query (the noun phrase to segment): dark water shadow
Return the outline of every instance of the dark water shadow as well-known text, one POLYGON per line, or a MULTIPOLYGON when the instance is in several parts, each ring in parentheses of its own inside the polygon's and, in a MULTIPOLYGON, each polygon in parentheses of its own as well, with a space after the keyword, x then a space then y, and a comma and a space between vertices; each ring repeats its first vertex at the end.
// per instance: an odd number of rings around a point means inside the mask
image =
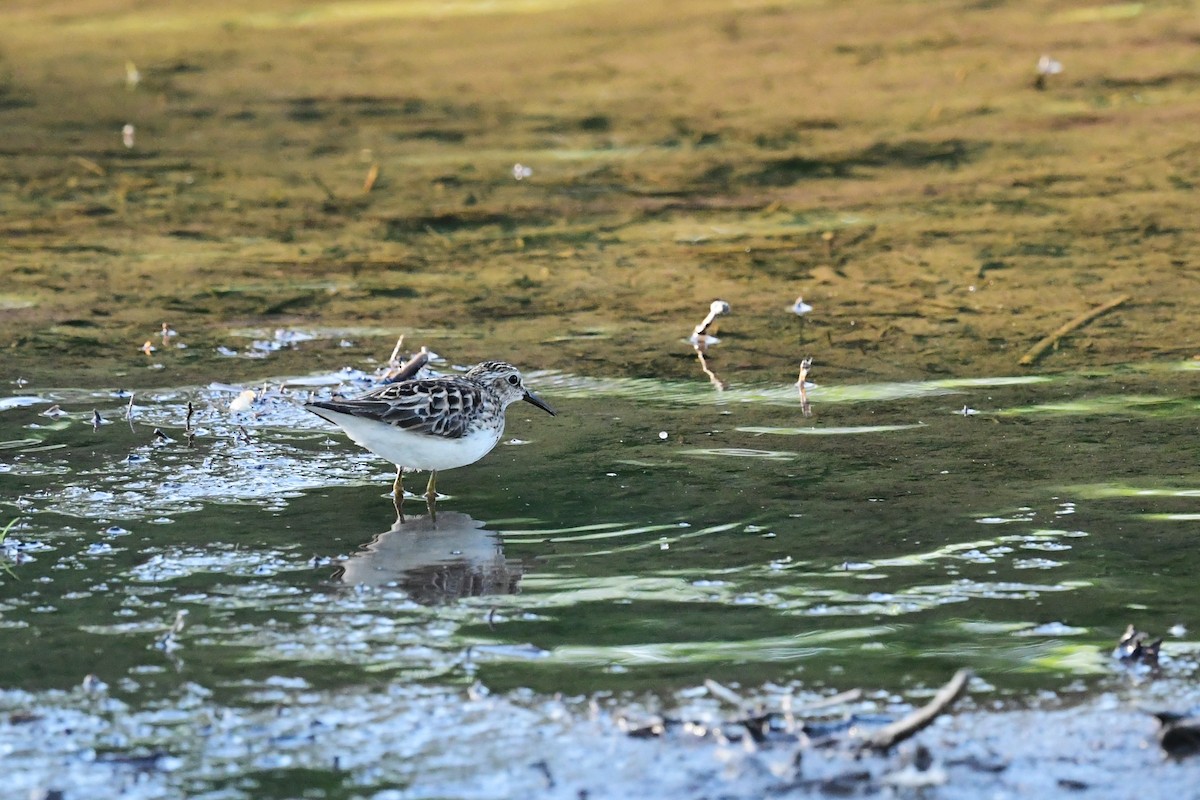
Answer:
POLYGON ((748 176, 749 181, 762 186, 787 186, 806 179, 851 177, 858 168, 883 168, 920 169, 936 166, 956 168, 977 158, 988 146, 982 142, 971 142, 959 139, 950 139, 941 141, 906 140, 897 142, 879 142, 861 150, 825 158, 814 158, 795 156, 765 162, 760 170, 748 176))

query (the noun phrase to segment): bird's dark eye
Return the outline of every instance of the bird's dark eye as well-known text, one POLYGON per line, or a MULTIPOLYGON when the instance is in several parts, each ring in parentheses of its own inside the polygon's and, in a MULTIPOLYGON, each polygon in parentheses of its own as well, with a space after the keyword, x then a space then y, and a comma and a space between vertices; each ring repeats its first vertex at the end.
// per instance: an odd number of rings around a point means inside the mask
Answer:
POLYGON ((511 385, 515 386, 519 385, 520 381, 519 377, 515 375, 511 375, 507 377, 507 382, 511 385))

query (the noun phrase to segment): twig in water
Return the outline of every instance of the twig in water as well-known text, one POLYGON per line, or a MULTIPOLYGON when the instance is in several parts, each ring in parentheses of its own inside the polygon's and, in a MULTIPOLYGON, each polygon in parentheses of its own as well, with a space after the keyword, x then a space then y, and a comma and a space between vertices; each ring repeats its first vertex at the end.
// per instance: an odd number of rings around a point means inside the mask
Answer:
POLYGON ((709 311, 705 318, 695 327, 692 335, 689 339, 697 355, 702 370, 716 389, 722 391, 728 388, 728 384, 717 376, 708 366, 705 356, 709 344, 717 342, 716 337, 711 337, 708 332, 718 316, 730 313, 730 307, 728 303, 722 300, 714 300, 710 305, 709 311))
POLYGON ((802 415, 807 418, 811 416, 812 412, 810 403, 807 396, 805 384, 812 365, 812 357, 805 357, 801 363, 798 378, 796 383, 801 403, 802 415))
POLYGON ((238 429, 239 431, 239 437, 237 437, 247 444, 252 444, 252 440, 250 435, 244 426, 239 425, 238 429))
POLYGON ((1125 303, 1131 299, 1131 295, 1125 294, 1096 307, 1066 323, 1036 344, 1018 360, 1020 365, 1029 365, 1034 363, 1050 349, 1063 337, 1093 320, 1125 303))
POLYGON ((972 672, 967 669, 960 669, 937 693, 925 706, 915 710, 901 719, 876 731, 863 742, 862 748, 882 751, 886 751, 922 730, 953 705, 964 692, 972 672))
POLYGON ((694 347, 702 370, 706 375, 717 391, 723 391, 728 388, 728 383, 723 380, 710 369, 706 360, 704 349, 698 342, 694 347))
POLYGON ((187 405, 187 409, 184 432, 186 433, 188 447, 193 447, 196 432, 192 424, 194 413, 194 408, 193 403, 189 400, 187 405))
POLYGON ((1159 668, 1159 659, 1160 649, 1163 641, 1162 636, 1153 641, 1149 634, 1138 630, 1130 623, 1119 641, 1113 654, 1123 662, 1134 664, 1141 664, 1156 670, 1159 668))
POLYGON ((132 419, 133 404, 134 398, 134 393, 130 393, 129 401, 127 407, 127 411, 126 418, 130 420, 132 419))
POLYGON ((374 186, 380 174, 380 169, 378 163, 373 163, 369 169, 365 179, 363 189, 364 193, 370 193, 374 186))
POLYGON ((533 763, 529 766, 539 771, 545 778, 547 788, 554 788, 556 784, 547 762, 543 759, 533 763))
POLYGON ((328 201, 332 202, 336 202, 337 198, 333 191, 323 182, 319 176, 314 173, 311 176, 312 181, 325 193, 328 201))
POLYGON ((105 177, 107 174, 103 168, 95 162, 81 156, 75 156, 71 159, 88 171, 101 177, 105 177))
POLYGON ((384 377, 384 383, 395 383, 409 380, 415 377, 419 371, 429 362, 429 352, 426 346, 422 346, 421 350, 400 366, 388 372, 384 377))
POLYGON ((400 354, 405 336, 403 334, 399 336, 395 346, 389 358, 388 362, 389 366, 399 364, 400 354))
POLYGON ((735 692, 714 680, 707 678, 704 682, 704 686, 711 695, 720 700, 741 710, 745 710, 748 706, 744 699, 735 692))
MULTIPOLYGON (((0 568, 11 578, 19 581, 19 578, 12 568, 9 557, 6 555, 0 555, 0 568)), ((12 528, 16 525, 20 518, 18 517, 10 521, 0 532, 0 543, 4 542, 12 528)))
POLYGON ((856 702, 862 698, 863 693, 861 689, 851 689, 814 702, 805 706, 799 710, 803 713, 810 713, 814 711, 854 702, 856 702))
POLYGON ((718 316, 730 313, 731 308, 729 304, 722 300, 714 300, 710 305, 709 313, 702 322, 695 327, 693 334, 693 338, 700 338, 706 336, 709 328, 715 321, 718 316))
POLYGON ((183 631, 188 613, 187 609, 182 609, 177 612, 174 622, 171 627, 155 641, 155 647, 166 652, 170 653, 180 648, 177 638, 179 634, 183 631))

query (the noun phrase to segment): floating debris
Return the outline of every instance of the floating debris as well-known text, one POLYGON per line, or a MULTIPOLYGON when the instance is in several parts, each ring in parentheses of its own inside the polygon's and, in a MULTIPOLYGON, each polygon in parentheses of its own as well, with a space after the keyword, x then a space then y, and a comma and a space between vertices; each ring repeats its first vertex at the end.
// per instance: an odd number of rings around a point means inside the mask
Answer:
POLYGON ((135 63, 128 59, 125 63, 125 85, 127 90, 132 91, 136 89, 139 85, 141 80, 141 74, 135 63))
POLYGON ((701 342, 708 344, 714 344, 719 341, 716 337, 707 335, 718 316, 730 314, 731 310, 730 304, 722 300, 715 300, 711 303, 707 316, 695 328, 690 341, 694 344, 701 342))
POLYGON ((82 680, 80 687, 85 693, 103 693, 108 689, 108 685, 96 675, 88 673, 82 680))
POLYGON ((689 340, 695 351, 702 370, 717 391, 723 391, 728 388, 728 383, 719 377, 708 365, 705 354, 708 347, 719 342, 717 337, 709 334, 718 316, 730 313, 730 305, 722 300, 714 300, 710 305, 709 311, 705 318, 696 326, 689 340))
POLYGON ((812 415, 811 406, 806 392, 807 387, 815 385, 807 381, 812 365, 812 357, 805 357, 801 362, 798 378, 795 385, 797 386, 803 416, 807 418, 812 415))
POLYGON ((185 423, 185 432, 187 439, 187 443, 189 447, 193 446, 197 432, 193 425, 193 419, 195 411, 193 403, 189 400, 187 404, 185 423))
POLYGON ((127 149, 133 149, 135 142, 135 127, 131 124, 125 124, 122 129, 122 142, 127 149))
POLYGON ((401 337, 389 361, 386 369, 380 377, 380 382, 385 384, 402 382, 416 378, 420 372, 429 362, 431 355, 430 351, 424 346, 417 352, 403 362, 396 357, 404 337, 401 337))
POLYGON ((54 419, 58 419, 67 415, 67 412, 63 411, 58 404, 54 404, 39 415, 54 419))
POLYGON ((152 340, 146 340, 140 349, 142 352, 148 356, 157 349, 153 344, 152 340))
POLYGON ((380 173, 380 168, 378 163, 373 163, 370 167, 364 180, 363 191, 365 193, 370 193, 377 181, 380 173))
POLYGON ((708 377, 711 383, 718 392, 724 391, 728 388, 729 384, 718 376, 709 366, 705 354, 706 346, 698 343, 694 345, 695 351, 703 373, 708 377))
POLYGON ((177 611, 175 619, 171 627, 162 635, 157 639, 154 645, 156 649, 169 653, 176 651, 182 646, 178 641, 178 635, 183 631, 188 613, 187 609, 181 609, 177 611))
POLYGON ((808 381, 812 366, 813 360, 811 357, 805 357, 801 362, 796 384, 803 396, 807 387, 816 385, 808 381))
POLYGON ((98 430, 101 425, 106 424, 105 420, 99 414, 98 410, 94 409, 93 408, 92 423, 94 431, 98 430))
POLYGON ((244 390, 230 403, 229 410, 233 413, 242 413, 251 410, 254 402, 257 396, 256 392, 252 390, 244 390))
POLYGON ((1046 88, 1046 81, 1049 76, 1062 73, 1063 69, 1063 65, 1058 61, 1043 53, 1037 63, 1037 78, 1035 79, 1034 86, 1037 90, 1041 91, 1046 88))
POLYGON ((885 774, 880 777, 881 784, 902 789, 921 789, 927 787, 944 785, 948 780, 948 773, 936 761, 930 750, 925 745, 918 745, 912 751, 902 754, 900 760, 901 768, 885 774))
POLYGON ((512 169, 513 178, 519 181, 523 180, 532 176, 533 172, 532 168, 517 162, 512 169))
MULTIPOLYGON (((245 356, 251 358, 265 358, 270 354, 303 342, 310 341, 317 338, 314 334, 298 330, 276 329, 270 339, 257 339, 252 341, 250 347, 245 356)), ((224 352, 218 347, 218 352, 223 355, 237 355, 235 351, 224 352)))
POLYGON ((886 751, 925 728, 946 711, 962 696, 972 675, 969 669, 960 669, 934 696, 927 704, 915 710, 901 719, 874 732, 863 741, 862 748, 878 751, 886 751))
POLYGON ((1065 323, 1056 330, 1041 340, 1019 359, 1018 364, 1024 366, 1033 364, 1047 351, 1053 348, 1057 348, 1058 341, 1075 330, 1087 324, 1096 318, 1107 313, 1130 300, 1133 296, 1129 294, 1123 294, 1084 313, 1065 323))
POLYGON ((791 308, 792 312, 799 316, 803 316, 813 311, 813 307, 810 305, 805 303, 802 296, 798 297, 791 308))
POLYGON ((958 414, 964 416, 964 417, 977 415, 980 413, 978 410, 971 408, 967 405, 965 405, 958 411, 954 413, 958 414))
POLYGON ((1127 664, 1146 666, 1153 670, 1159 669, 1159 652, 1163 641, 1161 637, 1151 642, 1149 634, 1138 630, 1130 623, 1120 639, 1113 653, 1114 657, 1127 664))

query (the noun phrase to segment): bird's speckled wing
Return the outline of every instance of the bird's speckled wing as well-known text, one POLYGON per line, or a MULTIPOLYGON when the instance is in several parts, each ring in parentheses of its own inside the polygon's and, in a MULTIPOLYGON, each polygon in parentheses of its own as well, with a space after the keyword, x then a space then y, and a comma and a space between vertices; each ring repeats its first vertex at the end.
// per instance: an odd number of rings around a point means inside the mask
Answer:
POLYGON ((449 438, 460 438, 467 433, 469 421, 483 401, 482 390, 472 383, 455 378, 437 378, 402 382, 383 386, 351 399, 319 401, 313 401, 309 405, 381 422, 418 433, 449 438))

